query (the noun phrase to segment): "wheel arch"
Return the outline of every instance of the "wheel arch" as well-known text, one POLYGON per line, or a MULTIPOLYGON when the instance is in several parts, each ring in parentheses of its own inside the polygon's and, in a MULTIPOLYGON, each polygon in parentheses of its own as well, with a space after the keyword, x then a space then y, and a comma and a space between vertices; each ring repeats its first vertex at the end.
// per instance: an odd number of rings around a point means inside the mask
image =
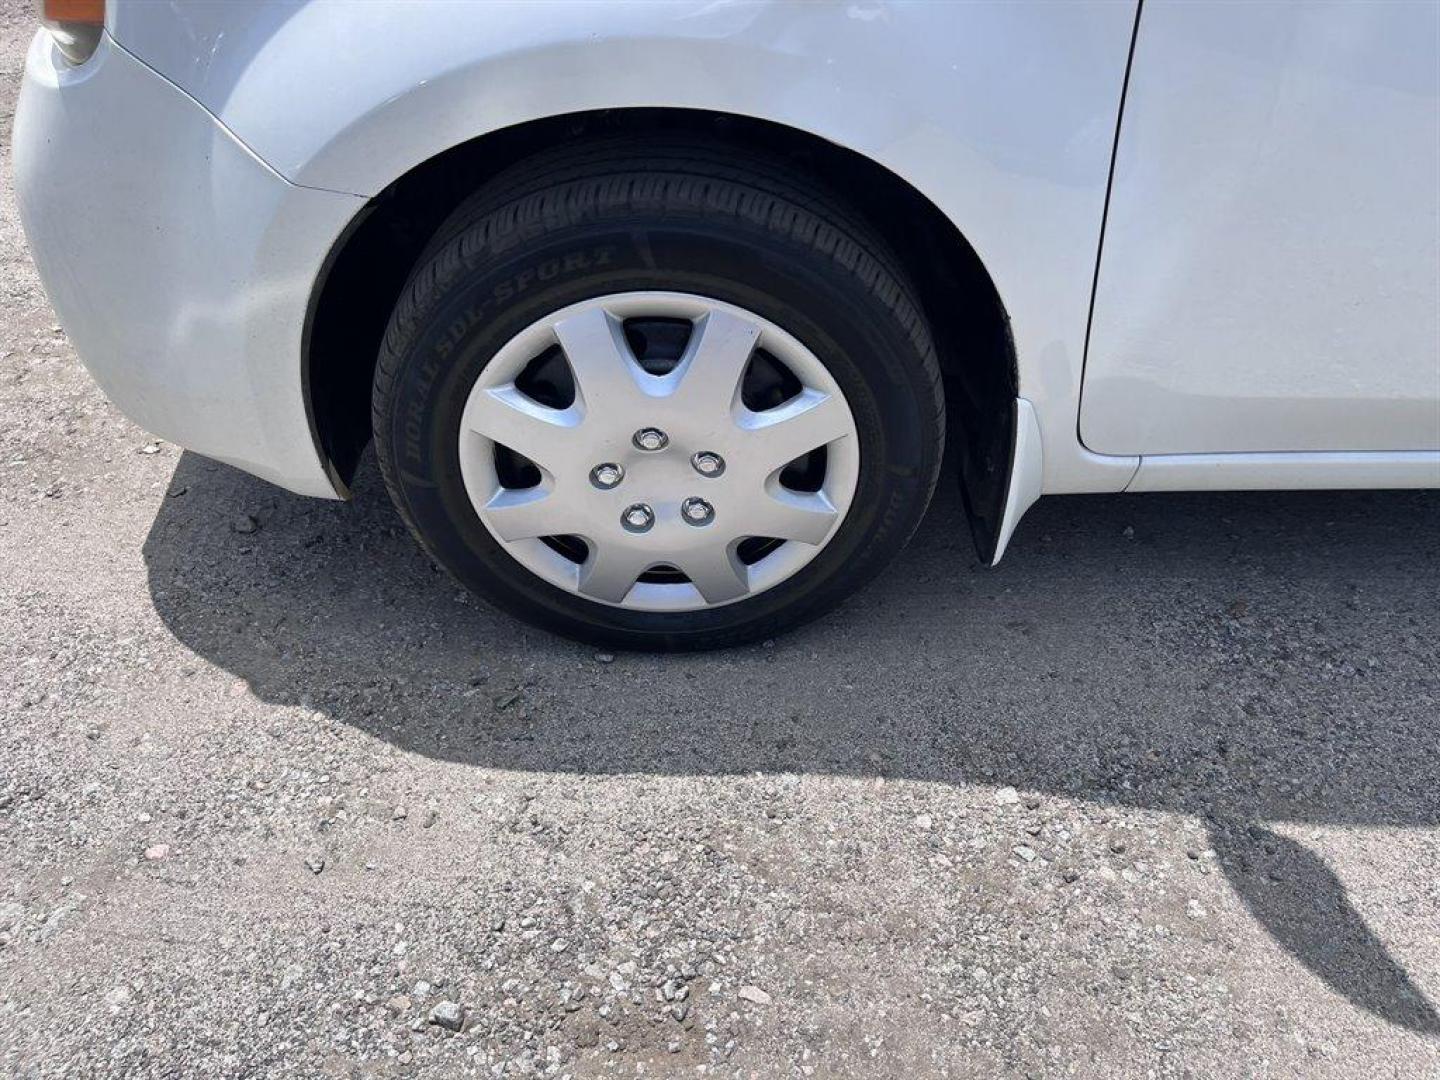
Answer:
POLYGON ((337 239, 315 284, 305 327, 302 362, 307 411, 317 443, 335 475, 348 485, 370 436, 370 397, 375 358, 392 308, 424 248, 451 210, 491 176, 558 141, 629 133, 638 138, 660 132, 728 143, 747 150, 782 157, 846 202, 890 242, 914 286, 936 339, 945 385, 950 420, 947 450, 959 479, 977 552, 988 563, 996 551, 1012 463, 1019 374, 1005 306, 985 265, 955 223, 912 184, 873 159, 808 132, 771 121, 704 110, 669 108, 635 108, 580 112, 528 121, 484 134, 441 152, 407 171, 374 196, 337 239))

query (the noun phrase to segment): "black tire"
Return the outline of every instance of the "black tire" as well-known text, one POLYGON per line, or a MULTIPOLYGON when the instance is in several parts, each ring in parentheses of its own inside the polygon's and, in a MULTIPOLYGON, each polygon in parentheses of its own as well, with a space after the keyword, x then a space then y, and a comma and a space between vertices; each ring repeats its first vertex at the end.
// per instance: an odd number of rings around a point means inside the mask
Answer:
POLYGON ((631 141, 567 148, 535 158, 496 178, 455 212, 422 257, 391 317, 376 368, 373 409, 376 449, 384 480, 404 520, 430 554, 465 586, 509 612, 559 634, 620 648, 687 649, 727 646, 772 636, 831 608, 878 573, 900 550, 918 525, 934 489, 944 442, 943 394, 932 340, 909 285, 880 238, 786 165, 742 156, 734 148, 631 141), (791 578, 736 603, 690 612, 640 612, 592 601, 544 582, 516 562, 483 526, 463 487, 458 455, 460 414, 478 373, 505 341, 550 312, 593 296, 633 290, 688 291, 747 308, 790 331, 824 363, 845 393, 859 431, 861 463, 857 489, 845 520, 823 551, 791 578))

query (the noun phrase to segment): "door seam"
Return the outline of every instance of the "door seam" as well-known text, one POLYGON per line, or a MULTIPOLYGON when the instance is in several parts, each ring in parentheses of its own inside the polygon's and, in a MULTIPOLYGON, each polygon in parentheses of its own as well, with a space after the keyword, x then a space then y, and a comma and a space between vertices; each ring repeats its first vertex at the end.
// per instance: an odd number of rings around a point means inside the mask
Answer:
POLYGON ((1086 371, 1103 255, 1104 242, 1114 184, 1116 167, 1125 109, 1144 4, 1144 0, 1137 0, 1133 26, 1118 105, 1097 246, 1082 354, 1082 363, 1075 421, 1075 431, 1077 442, 1081 447, 1095 454, 1085 443, 1081 429, 1086 371))

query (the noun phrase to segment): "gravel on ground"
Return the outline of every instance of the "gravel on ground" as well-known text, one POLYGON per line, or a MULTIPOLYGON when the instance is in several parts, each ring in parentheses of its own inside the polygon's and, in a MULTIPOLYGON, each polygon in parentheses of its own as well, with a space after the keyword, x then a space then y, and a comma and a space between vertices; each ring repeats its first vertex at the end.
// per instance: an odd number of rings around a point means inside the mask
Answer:
POLYGON ((977 566, 949 482, 918 537, 882 579, 821 623, 755 648, 683 657, 603 653, 533 631, 465 596, 415 548, 366 461, 351 505, 302 499, 152 438, 109 405, 80 366, 38 284, 17 222, 7 147, 33 5, 0 4, 0 709, 0 1074, 19 1077, 995 1077, 1419 1077, 1440 1070, 1440 494, 1408 492, 1050 498, 1033 509, 997 571, 977 566))

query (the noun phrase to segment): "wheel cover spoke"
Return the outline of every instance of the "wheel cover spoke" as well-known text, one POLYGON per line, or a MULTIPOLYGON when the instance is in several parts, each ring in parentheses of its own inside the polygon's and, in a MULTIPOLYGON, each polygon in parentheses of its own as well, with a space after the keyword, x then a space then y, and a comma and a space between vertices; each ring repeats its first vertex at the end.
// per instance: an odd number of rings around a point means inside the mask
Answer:
POLYGON ((572 533, 577 524, 569 520, 565 500, 542 488, 517 490, 502 489, 493 496, 485 506, 487 524, 505 542, 572 533))
POLYGON ((840 386, 815 354, 777 324, 729 304, 687 293, 619 293, 579 302, 538 321, 506 344, 483 368, 467 400, 460 435, 460 464, 465 486, 482 525, 518 564, 556 587, 597 603, 642 611, 690 611, 733 603, 792 578, 831 541, 845 518, 859 481, 860 456, 855 422, 840 386), (561 409, 542 404, 520 387, 527 364, 558 344, 574 382, 574 403, 561 409), (801 389, 780 405, 757 412, 745 406, 747 370, 758 350, 795 378, 801 389), (627 338, 627 319, 687 320, 691 328, 679 357, 665 374, 657 374, 644 325, 627 338), (807 461, 805 491, 788 486, 785 466, 822 446, 827 454, 807 461), (505 446, 539 468, 539 483, 496 452, 505 446), (780 542, 747 549, 749 537, 780 542))
POLYGON ((744 422, 756 447, 755 452, 769 470, 776 470, 812 451, 840 439, 853 435, 854 426, 848 407, 838 395, 808 389, 791 400, 772 410, 748 414, 744 422))
POLYGON ((685 573, 708 604, 718 604, 745 596, 749 591, 748 571, 731 550, 731 545, 716 544, 681 556, 678 560, 679 568, 685 573))
POLYGON ((738 400, 743 375, 760 335, 760 325, 722 309, 714 309, 697 321, 685 353, 673 374, 676 386, 673 392, 676 407, 692 411, 697 417, 716 414, 731 415, 738 400))
POLYGON ((827 538, 838 517, 837 510, 822 493, 795 492, 773 485, 766 498, 758 501, 745 521, 750 535, 797 541, 817 546, 827 538))
POLYGON ((603 416, 614 410, 630 410, 640 396, 642 382, 650 378, 635 360, 624 337, 622 324, 602 307, 591 307, 555 323, 554 332, 570 366, 575 381, 577 400, 586 415, 603 416))
POLYGON ((471 431, 515 451, 549 472, 557 474, 577 460, 576 455, 580 448, 576 430, 581 418, 575 409, 559 410, 546 407, 518 390, 513 383, 472 394, 465 411, 464 424, 471 431))
POLYGON ((640 577, 654 562, 654 558, 617 543, 592 545, 589 557, 579 570, 578 591, 592 598, 615 604, 621 603, 640 577))

